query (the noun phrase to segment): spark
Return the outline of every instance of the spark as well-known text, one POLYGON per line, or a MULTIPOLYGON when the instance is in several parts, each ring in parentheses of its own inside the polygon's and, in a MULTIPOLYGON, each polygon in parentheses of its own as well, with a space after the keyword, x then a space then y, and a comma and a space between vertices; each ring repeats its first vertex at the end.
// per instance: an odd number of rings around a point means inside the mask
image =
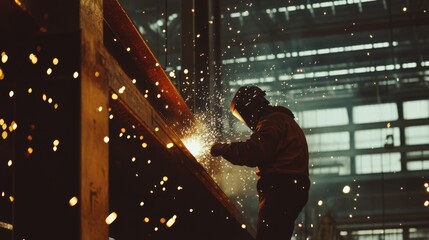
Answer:
POLYGON ((177 216, 175 215, 167 221, 166 224, 167 227, 171 227, 175 222, 177 218, 177 216))
POLYGON ((173 143, 169 143, 165 146, 168 148, 171 148, 175 145, 173 143))
POLYGON ((75 206, 78 202, 78 198, 75 196, 73 197, 69 200, 69 204, 71 207, 75 206))
POLYGON ((2 52, 1 55, 1 59, 2 63, 6 63, 8 59, 8 54, 7 56, 6 52, 2 52))
POLYGON ((112 223, 116 220, 117 216, 117 213, 116 212, 112 212, 105 220, 106 224, 110 225, 112 223))
POLYGON ((4 77, 4 73, 2 69, 0 67, 0 80, 3 80, 5 76, 4 77))
POLYGON ((188 129, 182 141, 191 154, 204 166, 208 164, 209 158, 209 154, 210 148, 215 141, 215 134, 211 131, 209 126, 203 122, 204 116, 196 116, 197 121, 195 125, 192 129, 188 129))
POLYGON ((349 186, 347 184, 345 187, 344 185, 343 191, 342 189, 343 193, 348 194, 350 191, 351 190, 349 186))
POLYGON ((38 61, 38 59, 36 55, 32 53, 29 55, 29 60, 33 63, 31 64, 36 64, 38 61))

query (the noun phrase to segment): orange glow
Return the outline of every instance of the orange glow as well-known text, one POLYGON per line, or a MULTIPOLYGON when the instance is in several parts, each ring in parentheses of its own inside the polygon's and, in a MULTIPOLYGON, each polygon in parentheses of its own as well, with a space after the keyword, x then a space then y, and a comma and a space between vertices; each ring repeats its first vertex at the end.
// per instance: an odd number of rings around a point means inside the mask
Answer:
POLYGON ((0 67, 0 80, 3 80, 5 76, 2 69, 0 67))
POLYGON ((22 3, 18 0, 15 0, 15 2, 18 6, 22 7, 22 3))

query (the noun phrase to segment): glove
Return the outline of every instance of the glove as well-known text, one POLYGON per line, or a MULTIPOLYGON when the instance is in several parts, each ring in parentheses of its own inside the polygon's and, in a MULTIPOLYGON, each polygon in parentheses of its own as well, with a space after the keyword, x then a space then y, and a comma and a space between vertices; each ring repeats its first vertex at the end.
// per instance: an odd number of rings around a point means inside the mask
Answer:
POLYGON ((226 149, 229 145, 229 144, 220 143, 216 143, 211 147, 210 154, 215 157, 220 156, 224 153, 226 149))

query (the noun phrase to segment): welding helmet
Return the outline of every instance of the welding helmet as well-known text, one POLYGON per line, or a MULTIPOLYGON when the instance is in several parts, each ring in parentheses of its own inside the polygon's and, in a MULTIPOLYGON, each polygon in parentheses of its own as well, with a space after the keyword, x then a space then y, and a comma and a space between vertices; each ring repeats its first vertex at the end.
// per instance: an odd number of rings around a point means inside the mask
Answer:
POLYGON ((265 111, 269 104, 269 101, 265 99, 266 92, 255 86, 243 86, 238 89, 230 105, 230 109, 233 115, 242 122, 246 125, 253 131, 254 131, 261 115, 265 111))

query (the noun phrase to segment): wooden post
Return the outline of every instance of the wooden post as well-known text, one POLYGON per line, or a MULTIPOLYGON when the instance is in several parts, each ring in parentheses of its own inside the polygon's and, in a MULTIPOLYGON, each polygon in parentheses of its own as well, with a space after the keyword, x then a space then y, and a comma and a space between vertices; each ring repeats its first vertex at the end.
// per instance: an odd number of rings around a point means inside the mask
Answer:
POLYGON ((108 225, 104 222, 109 213, 108 155, 108 109, 109 89, 108 80, 103 76, 102 61, 98 53, 103 49, 103 0, 71 0, 61 1, 49 0, 41 2, 8 0, 8 5, 18 13, 20 26, 27 27, 16 29, 17 35, 6 36, 10 43, 5 50, 10 56, 7 81, 16 81, 16 114, 14 119, 18 124, 16 142, 16 156, 14 194, 10 199, 14 199, 14 239, 47 239, 58 238, 65 239, 108 240, 108 225), (29 61, 29 56, 33 56, 33 60, 29 61))
POLYGON ((108 215, 109 202, 108 167, 108 161, 109 157, 108 150, 108 96, 109 90, 108 85, 108 81, 103 74, 104 70, 101 67, 101 60, 97 49, 103 46, 103 0, 80 0, 81 52, 81 126, 80 130, 81 141, 80 145, 81 155, 81 240, 104 240, 108 239, 108 226, 105 222, 105 219, 108 215))

